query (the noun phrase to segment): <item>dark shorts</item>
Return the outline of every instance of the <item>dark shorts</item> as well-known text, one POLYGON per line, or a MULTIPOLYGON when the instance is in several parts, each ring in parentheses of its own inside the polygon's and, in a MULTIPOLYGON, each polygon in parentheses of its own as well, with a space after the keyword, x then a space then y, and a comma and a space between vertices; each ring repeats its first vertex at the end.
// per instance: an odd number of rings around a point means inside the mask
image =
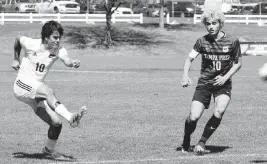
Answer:
POLYGON ((232 85, 231 81, 227 81, 223 86, 216 86, 210 85, 198 84, 195 91, 192 101, 198 101, 204 104, 206 110, 207 108, 208 110, 211 100, 212 95, 214 98, 218 96, 223 94, 228 95, 231 99, 231 95, 232 85))

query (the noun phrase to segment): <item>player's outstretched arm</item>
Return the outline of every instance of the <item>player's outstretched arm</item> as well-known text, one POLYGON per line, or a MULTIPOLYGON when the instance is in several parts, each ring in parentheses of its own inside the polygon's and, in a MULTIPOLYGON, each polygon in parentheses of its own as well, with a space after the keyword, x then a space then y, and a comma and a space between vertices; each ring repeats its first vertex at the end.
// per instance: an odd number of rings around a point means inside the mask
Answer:
POLYGON ((185 61, 184 66, 182 78, 181 85, 184 87, 186 87, 190 85, 191 84, 191 80, 188 75, 189 71, 193 61, 194 61, 194 59, 199 55, 199 51, 198 53, 195 49, 192 49, 190 53, 189 54, 189 55, 185 61))
POLYGON ((72 59, 68 57, 64 59, 63 62, 66 66, 70 67, 79 68, 80 67, 80 63, 82 63, 78 60, 76 59, 72 59))
POLYGON ((195 58, 193 58, 189 56, 188 56, 186 60, 185 60, 183 72, 181 84, 183 87, 186 87, 190 85, 191 84, 191 80, 188 75, 190 68, 194 59, 195 58))
POLYGON ((70 58, 68 55, 67 50, 63 47, 61 47, 59 51, 59 57, 64 64, 69 67, 73 67, 76 68, 80 67, 80 62, 81 64, 80 60, 70 58))
POLYGON ((11 65, 11 67, 12 67, 16 70, 20 69, 19 68, 20 62, 20 54, 22 47, 20 42, 20 38, 23 36, 17 36, 14 43, 14 59, 11 65))

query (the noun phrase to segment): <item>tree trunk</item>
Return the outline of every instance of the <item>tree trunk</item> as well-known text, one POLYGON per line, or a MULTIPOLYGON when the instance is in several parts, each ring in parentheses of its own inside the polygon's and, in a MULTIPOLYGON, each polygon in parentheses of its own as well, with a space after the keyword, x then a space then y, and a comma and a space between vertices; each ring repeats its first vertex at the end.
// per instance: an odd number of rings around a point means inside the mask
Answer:
POLYGON ((106 14, 106 27, 105 31, 106 31, 105 37, 105 41, 104 42, 108 47, 112 44, 111 31, 111 22, 112 24, 111 19, 112 17, 111 12, 111 11, 108 11, 106 14))
POLYGON ((160 0, 161 5, 160 14, 160 20, 159 27, 162 29, 164 29, 164 0, 160 0))
POLYGON ((130 7, 132 11, 133 8, 133 2, 130 2, 130 7))
POLYGON ((112 36, 111 38, 112 31, 111 27, 112 21, 111 22, 112 18, 112 14, 115 12, 111 9, 114 7, 118 8, 122 3, 121 1, 110 1, 109 3, 109 0, 105 0, 106 17, 106 27, 105 32, 106 32, 104 40, 104 44, 108 47, 112 45, 113 43, 112 36))
POLYGON ((89 15, 90 11, 90 0, 87 0, 87 12, 89 15))

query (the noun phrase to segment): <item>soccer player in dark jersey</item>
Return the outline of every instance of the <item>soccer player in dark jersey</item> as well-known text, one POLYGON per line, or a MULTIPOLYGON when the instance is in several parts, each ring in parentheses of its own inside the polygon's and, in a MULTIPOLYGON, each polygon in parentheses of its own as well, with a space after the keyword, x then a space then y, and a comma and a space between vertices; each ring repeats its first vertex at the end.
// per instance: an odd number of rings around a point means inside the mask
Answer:
POLYGON ((222 28, 224 24, 224 16, 221 12, 215 11, 207 11, 202 14, 201 19, 207 30, 208 34, 198 39, 186 60, 185 59, 184 70, 181 83, 183 87, 188 87, 191 83, 188 73, 192 63, 197 56, 201 55, 202 59, 200 75, 192 101, 190 113, 185 122, 184 135, 182 146, 182 152, 188 152, 190 149, 190 137, 196 128, 197 122, 203 113, 205 109, 209 108, 212 95, 214 97, 215 105, 214 113, 208 121, 204 129, 204 131, 199 141, 194 148, 194 152, 202 156, 205 152, 205 145, 207 141, 221 123, 222 117, 230 101, 231 97, 232 82, 231 77, 240 69, 242 64, 239 40, 235 37, 229 35, 222 31, 222 28))

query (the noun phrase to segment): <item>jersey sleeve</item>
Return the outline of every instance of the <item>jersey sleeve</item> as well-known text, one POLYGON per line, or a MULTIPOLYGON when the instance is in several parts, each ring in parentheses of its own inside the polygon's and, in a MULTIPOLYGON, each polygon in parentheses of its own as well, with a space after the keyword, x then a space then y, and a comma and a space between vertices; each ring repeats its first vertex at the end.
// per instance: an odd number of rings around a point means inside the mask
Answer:
POLYGON ((193 47, 194 48, 190 51, 189 56, 192 58, 196 58, 201 52, 201 41, 202 40, 198 39, 193 47))
POLYGON ((32 39, 28 37, 24 36, 23 35, 20 39, 20 43, 22 47, 26 50, 29 48, 29 42, 30 44, 32 39))
POLYGON ((60 59, 64 59, 65 57, 69 57, 68 56, 67 50, 63 47, 59 49, 59 51, 58 55, 60 59))
POLYGON ((192 49, 189 54, 189 58, 190 57, 194 59, 199 55, 199 51, 198 53, 195 49, 192 49))
POLYGON ((201 43, 201 39, 198 39, 195 44, 193 48, 195 51, 201 53, 201 49, 202 45, 201 43))
POLYGON ((238 63, 239 56, 240 58, 241 56, 241 52, 240 43, 238 39, 236 39, 233 43, 233 54, 232 52, 233 56, 233 59, 234 63, 238 63))

